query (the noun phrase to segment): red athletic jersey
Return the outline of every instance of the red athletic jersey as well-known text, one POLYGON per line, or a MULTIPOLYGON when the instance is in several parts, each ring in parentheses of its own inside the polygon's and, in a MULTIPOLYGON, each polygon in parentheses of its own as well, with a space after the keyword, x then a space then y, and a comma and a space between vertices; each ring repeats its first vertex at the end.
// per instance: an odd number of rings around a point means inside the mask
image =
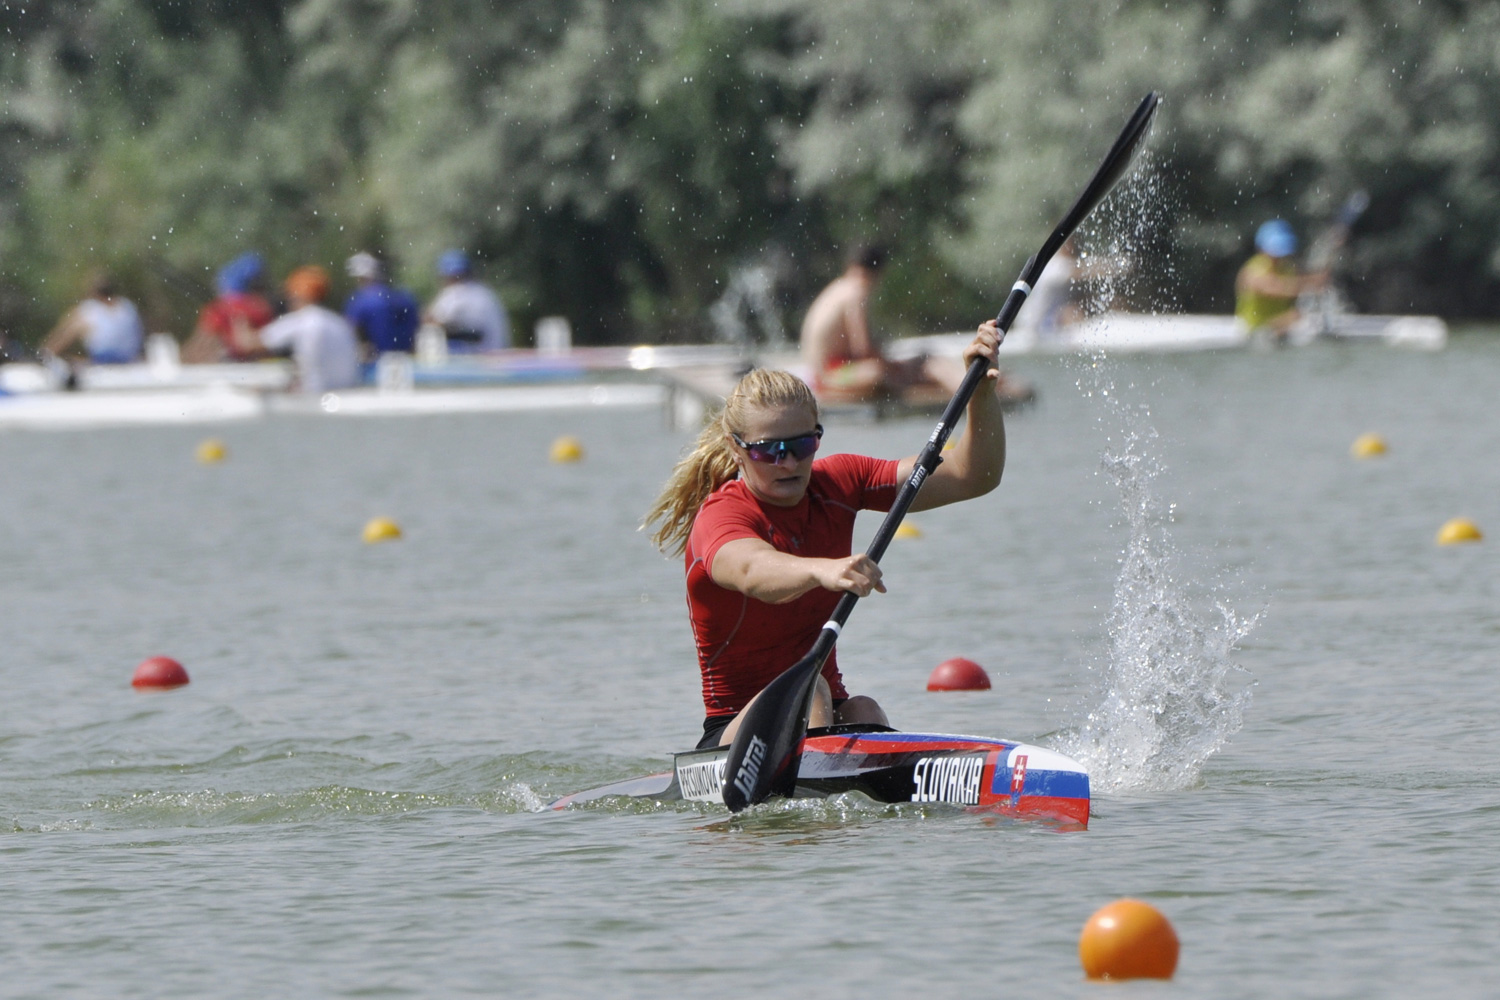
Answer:
MULTIPOLYGON (((770 605, 714 583, 708 570, 723 544, 741 538, 761 538, 778 550, 798 556, 836 558, 851 555, 854 520, 859 509, 889 510, 898 488, 896 461, 842 454, 815 461, 806 496, 795 507, 785 508, 759 502, 741 480, 728 481, 706 500, 696 516, 685 552, 688 605, 699 656, 706 716, 735 715, 773 679, 807 653, 840 598, 841 594, 817 588, 786 604, 770 605)), ((822 669, 836 699, 847 698, 833 653, 822 669)))
POLYGON ((242 351, 232 335, 236 318, 243 318, 251 329, 258 329, 268 324, 275 317, 271 307, 262 296, 251 293, 225 293, 203 307, 199 319, 199 326, 213 332, 220 340, 230 358, 239 360, 250 357, 249 353, 242 351))

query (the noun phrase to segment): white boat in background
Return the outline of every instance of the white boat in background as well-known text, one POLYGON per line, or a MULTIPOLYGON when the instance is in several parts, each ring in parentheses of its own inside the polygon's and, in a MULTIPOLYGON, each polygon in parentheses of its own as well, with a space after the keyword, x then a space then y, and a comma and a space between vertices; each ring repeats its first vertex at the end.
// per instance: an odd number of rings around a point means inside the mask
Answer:
POLYGON ((1292 344, 1300 346, 1320 339, 1355 342, 1377 342, 1390 346, 1431 351, 1442 350, 1447 344, 1448 327, 1445 321, 1435 316, 1367 315, 1344 313, 1327 316, 1309 316, 1291 329, 1288 339, 1292 344))
POLYGON ((0 365, 0 429, 71 429, 256 419, 269 415, 367 417, 607 408, 664 408, 670 394, 661 372, 690 364, 717 364, 728 370, 740 356, 726 347, 652 346, 571 349, 551 352, 516 350, 445 358, 427 365, 407 355, 387 354, 375 368, 375 385, 314 395, 293 392, 295 367, 288 361, 193 365, 180 364, 174 347, 151 337, 150 358, 143 363, 101 366, 24 363, 0 365))
POLYGON ((364 387, 325 393, 319 396, 289 394, 268 397, 269 412, 276 414, 367 417, 465 413, 527 412, 566 409, 663 407, 666 403, 667 389, 662 383, 612 383, 539 385, 454 389, 412 389, 404 391, 364 387))
POLYGON ((74 390, 101 391, 130 391, 199 390, 220 387, 269 392, 289 390, 295 379, 295 366, 290 360, 270 359, 248 363, 182 364, 177 343, 168 333, 149 335, 146 344, 146 360, 137 363, 71 366, 54 358, 47 363, 22 362, 0 365, 0 393, 16 395, 74 390))
MULTIPOLYGON (((1142 314, 1114 312, 1049 332, 1023 327, 1010 331, 1000 349, 1001 357, 1090 353, 1121 354, 1194 352, 1246 348, 1256 339, 1235 317, 1205 314, 1142 314)), ((1305 318, 1290 330, 1286 343, 1296 347, 1319 341, 1376 342, 1398 347, 1438 351, 1447 344, 1447 324, 1439 317, 1340 314, 1305 318)), ((958 357, 973 337, 971 332, 905 338, 892 342, 887 351, 892 357, 905 358, 921 355, 958 357)))
POLYGON ((260 393, 228 386, 205 388, 150 390, 66 392, 36 392, 0 396, 0 429, 66 430, 129 426, 215 423, 258 419, 266 413, 265 399, 260 393))

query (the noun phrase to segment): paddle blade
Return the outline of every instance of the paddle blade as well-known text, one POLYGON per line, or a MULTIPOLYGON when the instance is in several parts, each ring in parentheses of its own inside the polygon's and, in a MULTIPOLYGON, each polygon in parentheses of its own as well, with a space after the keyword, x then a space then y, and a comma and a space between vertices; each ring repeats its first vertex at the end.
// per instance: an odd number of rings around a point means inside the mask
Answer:
POLYGON ((1136 152, 1153 121, 1159 104, 1159 95, 1153 91, 1145 96, 1119 135, 1094 175, 1078 199, 1032 261, 1025 279, 1030 284, 1034 284, 1042 269, 1066 240, 1092 211, 1109 193, 1128 169, 1136 152))
POLYGON ((814 651, 773 680, 744 712, 725 764, 724 804, 733 812, 738 812, 774 794, 790 795, 795 785, 800 757, 798 749, 806 730, 811 699, 826 653, 819 655, 814 651))

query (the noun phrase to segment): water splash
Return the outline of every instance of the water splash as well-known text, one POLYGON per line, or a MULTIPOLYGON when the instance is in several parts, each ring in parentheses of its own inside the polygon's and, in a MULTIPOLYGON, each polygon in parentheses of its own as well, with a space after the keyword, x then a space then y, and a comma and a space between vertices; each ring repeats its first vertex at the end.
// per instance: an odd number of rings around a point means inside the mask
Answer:
MULTIPOLYGON (((1116 487, 1128 533, 1107 624, 1108 653, 1094 666, 1103 690, 1082 725, 1066 734, 1064 749, 1087 767, 1096 793, 1167 790, 1192 786, 1205 762, 1239 730, 1252 695, 1248 674, 1232 660, 1237 646, 1258 622, 1259 614, 1243 619, 1222 599, 1212 600, 1212 611, 1203 610, 1198 588, 1188 582, 1167 528, 1176 505, 1163 505, 1153 487, 1164 468, 1155 456, 1158 439, 1147 405, 1127 402, 1112 377, 1113 365, 1103 353, 1084 357, 1077 384, 1082 394, 1097 401, 1106 443, 1100 466, 1116 487)), ((1147 160, 1116 196, 1087 241, 1115 266, 1094 269, 1100 278, 1088 311, 1096 315, 1118 300, 1159 299, 1159 291, 1128 287, 1142 278, 1141 260, 1154 256, 1142 250, 1156 245, 1172 205, 1164 180, 1147 160)))
POLYGON ((1154 429, 1125 431, 1120 447, 1105 453, 1101 465, 1118 490, 1129 533, 1116 581, 1113 605, 1106 623, 1109 640, 1106 654, 1096 666, 1102 678, 1103 694, 1082 725, 1071 733, 1066 750, 1088 768, 1095 792, 1119 792, 1180 789, 1194 784, 1204 763, 1240 729, 1251 695, 1247 673, 1232 661, 1236 647, 1253 628, 1260 616, 1240 617, 1222 600, 1214 600, 1212 613, 1201 610, 1179 567, 1180 560, 1166 527, 1171 508, 1164 509, 1151 486, 1163 469, 1149 451, 1156 438, 1154 429))

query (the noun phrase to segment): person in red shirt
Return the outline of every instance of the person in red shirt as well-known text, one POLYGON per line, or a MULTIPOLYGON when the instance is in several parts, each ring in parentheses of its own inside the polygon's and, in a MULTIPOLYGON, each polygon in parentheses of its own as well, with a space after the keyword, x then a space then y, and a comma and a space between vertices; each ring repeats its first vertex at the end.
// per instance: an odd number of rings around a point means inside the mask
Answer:
MULTIPOLYGON (((741 713, 769 682, 807 653, 844 591, 862 596, 885 591, 879 566, 865 554, 852 554, 853 525, 859 509, 888 510, 917 463, 915 455, 896 461, 841 454, 814 460, 823 435, 816 399, 805 383, 790 373, 758 369, 745 374, 687 456, 679 462, 645 521, 659 525, 651 539, 664 552, 684 554, 690 617, 698 651, 706 716, 700 748, 731 743, 741 713)), ((965 430, 924 485, 910 509, 920 511, 983 495, 999 484, 1004 465, 1005 439, 996 367, 969 403, 965 430)), ((834 653, 828 656, 809 716, 810 727, 849 723, 889 724, 876 700, 847 693, 834 653)), ((982 356, 994 363, 1000 336, 994 322, 987 322, 964 352, 965 365, 982 356)))
POLYGON ((228 264, 216 276, 217 297, 202 308, 195 331, 183 349, 183 359, 192 362, 244 361, 257 359, 266 355, 255 332, 274 319, 274 311, 264 296, 257 291, 265 270, 259 254, 245 253, 228 264))

